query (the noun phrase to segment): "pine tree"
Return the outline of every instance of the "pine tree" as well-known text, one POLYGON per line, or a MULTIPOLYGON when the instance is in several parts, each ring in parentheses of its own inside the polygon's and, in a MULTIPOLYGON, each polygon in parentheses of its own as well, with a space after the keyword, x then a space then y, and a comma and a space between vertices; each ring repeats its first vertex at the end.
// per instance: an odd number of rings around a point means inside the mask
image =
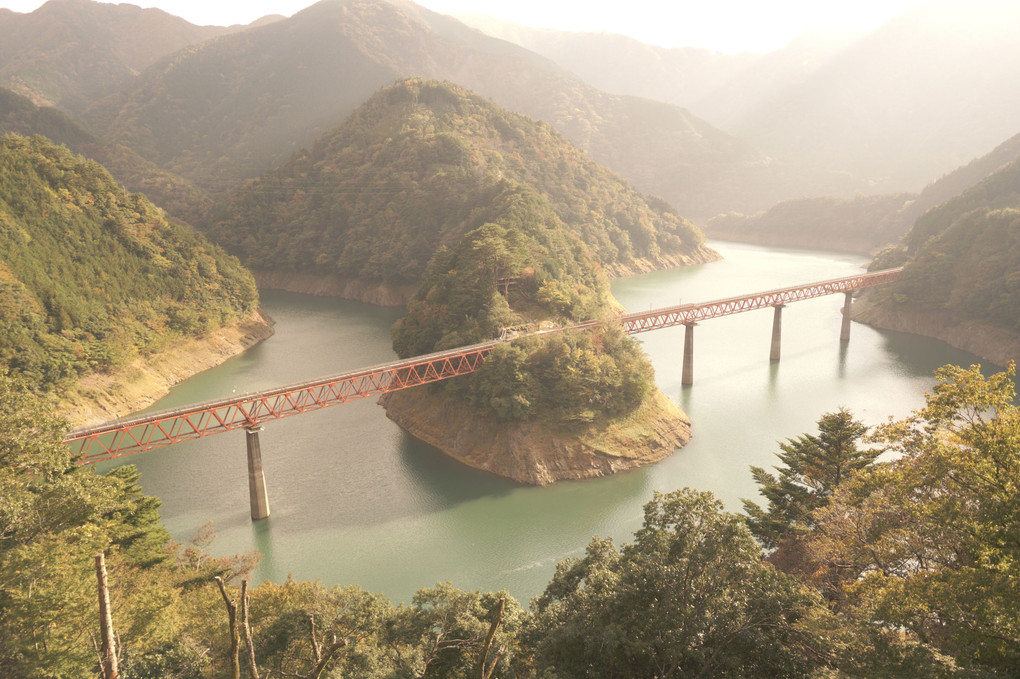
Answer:
POLYGON ((827 504, 833 490, 855 472, 871 464, 881 451, 877 449, 860 449, 857 444, 868 428, 855 419, 849 410, 842 408, 836 412, 824 414, 818 421, 818 435, 806 434, 779 444, 782 452, 776 454, 784 465, 774 467, 778 476, 756 466, 751 466, 752 475, 760 488, 760 492, 768 502, 764 509, 755 502, 742 500, 750 530, 766 549, 775 550, 785 538, 809 531, 814 527, 812 511, 827 504))

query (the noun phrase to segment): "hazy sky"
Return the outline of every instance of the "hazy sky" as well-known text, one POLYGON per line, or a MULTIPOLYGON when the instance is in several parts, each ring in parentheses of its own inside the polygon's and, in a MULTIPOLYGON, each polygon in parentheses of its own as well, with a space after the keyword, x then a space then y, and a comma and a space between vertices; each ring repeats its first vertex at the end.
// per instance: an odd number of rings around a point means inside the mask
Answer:
MULTIPOLYGON (((725 52, 768 51, 782 47, 797 35, 813 29, 829 29, 862 32, 875 28, 906 9, 922 4, 926 0, 618 0, 612 3, 584 0, 419 0, 419 4, 443 13, 476 12, 533 26, 586 31, 603 30, 626 34, 645 42, 669 47, 680 46, 704 47, 725 52)), ((198 25, 226 25, 249 22, 268 14, 290 15, 311 4, 313 0, 139 0, 130 4, 146 7, 158 7, 198 25)), ((0 6, 19 12, 30 12, 42 4, 42 0, 0 0, 0 6)))

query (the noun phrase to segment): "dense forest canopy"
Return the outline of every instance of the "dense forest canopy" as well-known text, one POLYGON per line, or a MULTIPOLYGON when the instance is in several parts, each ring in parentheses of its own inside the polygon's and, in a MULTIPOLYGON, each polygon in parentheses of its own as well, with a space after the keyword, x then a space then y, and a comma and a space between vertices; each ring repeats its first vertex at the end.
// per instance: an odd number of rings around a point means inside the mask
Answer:
POLYGON ((8 135, 0 143, 0 364, 49 388, 71 378, 120 366, 136 355, 159 350, 178 338, 198 335, 241 318, 257 307, 257 293, 251 275, 233 258, 188 227, 173 224, 143 196, 125 192, 99 164, 75 155, 43 138, 8 135))
POLYGON ((257 180, 231 201, 209 233, 253 268, 333 274, 376 281, 419 283, 431 256, 442 246, 452 247, 467 232, 493 220, 501 195, 518 185, 532 186, 567 229, 581 238, 604 268, 628 268, 640 260, 690 261, 714 256, 703 245, 703 235, 664 203, 638 193, 617 176, 595 164, 547 125, 508 112, 453 84, 412 79, 377 93, 344 123, 280 169, 257 180))

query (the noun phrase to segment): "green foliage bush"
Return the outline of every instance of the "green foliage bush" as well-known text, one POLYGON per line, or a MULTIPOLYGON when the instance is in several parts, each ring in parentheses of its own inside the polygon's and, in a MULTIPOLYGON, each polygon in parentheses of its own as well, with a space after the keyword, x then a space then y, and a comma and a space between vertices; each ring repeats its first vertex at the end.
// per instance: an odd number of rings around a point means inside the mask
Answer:
POLYGON ((115 369, 135 356, 160 349, 175 338, 195 336, 234 321, 258 306, 253 278, 236 260, 187 227, 171 223, 142 195, 125 193, 102 167, 40 137, 27 138, 10 135, 0 141, 0 364, 49 388, 81 375, 115 369))

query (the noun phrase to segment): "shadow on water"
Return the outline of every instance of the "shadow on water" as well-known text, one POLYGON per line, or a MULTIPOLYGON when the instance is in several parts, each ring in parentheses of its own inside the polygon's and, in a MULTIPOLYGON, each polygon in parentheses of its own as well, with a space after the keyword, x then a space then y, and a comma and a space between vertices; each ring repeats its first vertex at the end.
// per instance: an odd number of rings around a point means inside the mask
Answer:
POLYGON ((485 471, 472 468, 448 456, 437 448, 416 438, 401 429, 399 444, 400 459, 408 476, 417 484, 419 492, 431 494, 433 500, 430 504, 439 509, 484 497, 505 495, 524 485, 485 471))
POLYGON ((981 364, 983 374, 987 375, 1002 371, 1003 367, 987 362, 968 352, 951 347, 937 339, 904 333, 884 330, 875 330, 883 338, 883 349, 895 359, 895 364, 903 375, 919 377, 931 377, 935 370, 948 363, 966 367, 976 364, 981 364))
POLYGON ((849 341, 841 340, 839 343, 837 368, 837 375, 839 379, 845 379, 847 374, 847 361, 849 353, 849 341))

